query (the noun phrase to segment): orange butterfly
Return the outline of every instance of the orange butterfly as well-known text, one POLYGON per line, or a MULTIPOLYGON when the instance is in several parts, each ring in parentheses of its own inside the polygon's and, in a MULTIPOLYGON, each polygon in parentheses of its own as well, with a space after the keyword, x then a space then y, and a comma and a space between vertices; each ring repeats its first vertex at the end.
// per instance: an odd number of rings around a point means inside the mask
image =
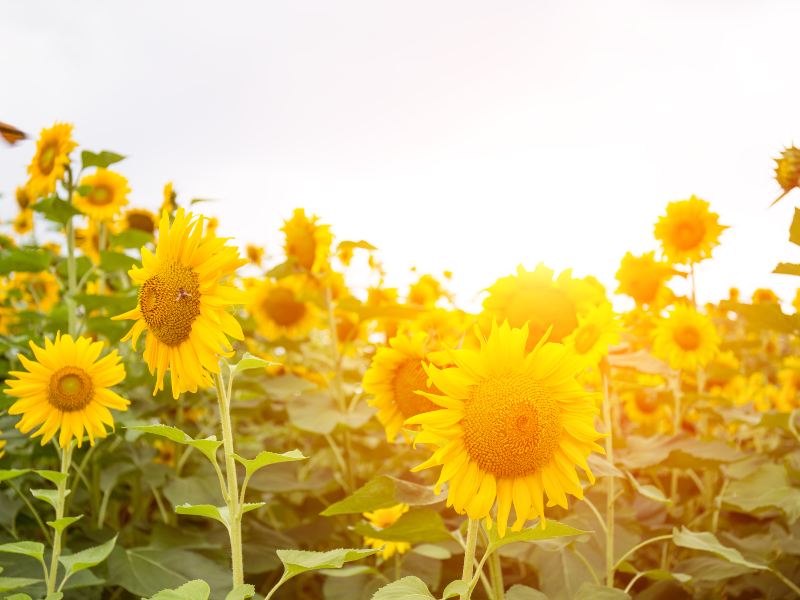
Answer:
POLYGON ((11 145, 12 145, 23 139, 27 139, 27 135, 22 131, 11 125, 1 122, 0 123, 0 135, 11 145))

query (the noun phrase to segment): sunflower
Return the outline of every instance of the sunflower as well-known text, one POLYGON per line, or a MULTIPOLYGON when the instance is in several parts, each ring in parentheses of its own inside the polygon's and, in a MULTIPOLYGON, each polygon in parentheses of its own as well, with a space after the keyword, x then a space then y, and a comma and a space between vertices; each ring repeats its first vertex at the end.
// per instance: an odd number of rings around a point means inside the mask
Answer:
POLYGON ((177 195, 174 189, 172 181, 166 183, 163 189, 163 200, 159 211, 162 215, 165 211, 171 214, 177 210, 177 205, 176 201, 177 195))
POLYGON ((240 258, 236 249, 226 245, 226 240, 203 232, 203 220, 179 208, 171 227, 168 213, 162 213, 155 255, 146 248, 142 248, 143 267, 133 267, 128 274, 134 282, 141 285, 136 308, 113 319, 136 319, 134 325, 122 341, 132 339, 134 349, 140 335, 147 330, 144 357, 151 373, 156 373, 157 380, 153 394, 164 388, 164 375, 171 370, 171 390, 174 398, 187 391, 196 392, 199 387, 209 387, 213 384, 212 375, 219 372, 219 357, 231 355, 232 348, 227 336, 242 340, 244 335, 238 321, 226 310, 227 306, 242 303, 246 297, 240 289, 220 283, 223 279, 231 275, 246 262, 240 258))
POLYGON ((24 186, 17 186, 15 196, 18 207, 21 211, 23 211, 30 208, 33 203, 35 202, 36 198, 32 198, 30 192, 28 188, 24 186))
POLYGON ((50 311, 60 300, 60 291, 61 287, 57 278, 51 273, 46 271, 32 273, 24 272, 18 272, 14 274, 13 287, 19 290, 24 301, 31 307, 45 313, 50 311))
POLYGON ((316 304, 308 299, 309 283, 306 276, 288 276, 278 280, 266 279, 255 284, 250 290, 248 311, 255 319, 258 329, 267 339, 274 340, 282 337, 295 340, 305 338, 318 322, 320 317, 320 311, 316 304))
POLYGON ((752 304, 779 304, 780 300, 776 293, 772 290, 767 288, 758 288, 753 292, 752 299, 752 304))
POLYGON ((620 397, 627 417, 633 422, 639 425, 640 429, 648 433, 665 433, 671 429, 671 409, 669 400, 659 393, 658 387, 663 387, 664 381, 660 376, 640 374, 637 386, 620 392, 620 397))
POLYGON ((105 222, 113 220, 117 215, 123 206, 128 204, 127 194, 131 191, 125 177, 113 171, 102 168, 98 168, 94 174, 85 176, 81 179, 79 188, 85 187, 89 189, 84 196, 80 191, 74 195, 73 202, 76 208, 96 221, 105 222))
POLYGON ((98 223, 90 218, 86 228, 75 228, 75 241, 77 246, 83 253, 87 257, 95 264, 99 264, 100 260, 100 235, 98 223))
POLYGON ((258 246, 254 244, 246 244, 246 255, 248 259, 253 265, 260 266, 264 257, 265 251, 263 247, 258 246))
POLYGON ((12 415, 23 415, 15 427, 25 434, 38 426, 32 437, 42 436, 41 444, 45 445, 60 430, 58 444, 65 449, 74 437, 81 447, 85 430, 92 446, 97 438, 107 437, 106 424, 113 429, 114 421, 109 409, 125 411, 130 402, 108 389, 125 379, 125 369, 116 350, 98 360, 104 344, 81 336, 74 340, 71 336, 58 334, 54 342, 46 338, 44 349, 30 341, 30 345, 36 360, 30 360, 20 353, 19 358, 26 371, 11 371, 13 378, 6 380, 5 394, 18 398, 7 412, 12 415))
POLYGON ((599 363, 602 358, 608 354, 609 347, 618 343, 620 339, 620 326, 609 302, 592 308, 585 316, 579 316, 579 323, 577 328, 568 336, 564 338, 564 343, 572 348, 576 354, 584 358, 587 363, 595 365, 599 363))
POLYGON ((560 341, 575 330, 578 325, 578 315, 586 312, 593 306, 605 301, 603 289, 593 280, 573 278, 569 270, 563 272, 554 280, 554 272, 540 263, 534 271, 528 271, 519 265, 516 275, 500 278, 488 289, 489 294, 483 303, 484 310, 482 316, 483 330, 488 331, 493 320, 500 322, 507 320, 511 326, 519 328, 528 323, 531 342, 540 339, 552 325, 550 340, 560 341))
POLYGON ((720 340, 714 325, 708 317, 687 306, 678 306, 674 308, 666 318, 661 319, 654 332, 653 350, 656 355, 666 360, 673 369, 694 370, 699 367, 705 366, 717 354, 720 340))
POLYGON ((671 292, 666 286, 666 282, 674 276, 675 272, 671 266, 664 262, 656 260, 654 251, 637 256, 629 252, 623 258, 616 276, 619 286, 616 292, 630 296, 639 305, 662 306, 666 304, 671 296, 671 292))
POLYGON ((14 231, 19 235, 23 235, 33 230, 33 211, 29 209, 25 209, 19 211, 13 223, 14 231))
POLYGON ((538 517, 545 523, 543 494, 547 495, 549 505, 567 506, 567 492, 580 499, 583 492, 575 467, 580 465, 591 481, 595 481, 586 461, 591 451, 604 452, 595 441, 603 436, 595 430, 596 394, 587 393, 574 379, 584 362, 567 346, 542 340, 530 351, 526 351, 528 328, 512 329, 507 322, 500 326, 493 324, 488 340, 482 337, 480 350, 454 350, 450 355, 456 367, 442 369, 432 366, 425 368, 432 382, 443 394, 422 393, 441 408, 409 418, 407 423, 422 425, 422 431, 415 437, 415 443, 428 443, 437 447, 430 459, 416 467, 415 471, 443 464, 435 489, 449 481, 447 505, 473 519, 488 518, 495 503, 499 536, 505 535, 512 502, 517 515, 513 530, 521 530, 526 520, 538 517))
POLYGON ((298 266, 307 271, 317 273, 326 270, 332 237, 328 225, 320 225, 316 216, 307 217, 303 209, 295 209, 292 218, 284 223, 282 230, 285 235, 285 250, 287 257, 295 260, 298 266))
POLYGON ((439 298, 448 296, 441 283, 434 277, 428 274, 424 274, 414 283, 410 286, 407 298, 407 303, 420 306, 427 308, 433 308, 439 299, 439 298))
POLYGON ((719 215, 709 210, 709 203, 693 195, 690 199, 672 202, 667 205, 666 215, 659 218, 655 226, 655 237, 661 241, 664 254, 670 260, 676 263, 695 263, 710 257, 712 251, 719 243, 719 235, 728 227, 718 224, 719 215))
POLYGON ((429 399, 416 392, 427 391, 439 393, 438 389, 429 385, 427 376, 423 367, 423 361, 428 358, 428 335, 423 332, 417 332, 410 336, 401 334, 390 339, 388 347, 379 348, 363 378, 363 386, 365 391, 373 396, 367 402, 378 409, 377 418, 385 428, 387 441, 394 441, 403 426, 405 420, 421 413, 439 409, 429 399))
POLYGON ((126 211, 121 222, 122 230, 136 230, 151 234, 155 233, 158 222, 158 217, 153 213, 146 209, 138 209, 134 208, 126 211))
POLYGON ((55 191, 57 182, 61 180, 69 163, 69 154, 77 145, 72 138, 72 124, 57 123, 48 129, 43 129, 37 142, 36 152, 28 168, 28 173, 30 177, 27 187, 33 199, 47 196, 55 191))
MULTIPOLYGON (((391 507, 363 513, 363 515, 372 526, 376 529, 385 529, 393 524, 404 514, 409 510, 408 504, 398 504, 391 507)), ((382 540, 378 538, 364 537, 364 544, 369 547, 376 548, 382 548, 381 555, 384 560, 391 558, 395 553, 402 554, 406 552, 411 548, 411 544, 406 542, 395 542, 382 540)))

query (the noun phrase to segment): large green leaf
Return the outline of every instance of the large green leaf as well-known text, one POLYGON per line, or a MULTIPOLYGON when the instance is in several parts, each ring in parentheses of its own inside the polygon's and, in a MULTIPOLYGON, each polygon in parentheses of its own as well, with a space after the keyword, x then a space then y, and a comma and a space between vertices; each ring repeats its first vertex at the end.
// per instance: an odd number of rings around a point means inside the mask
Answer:
POLYGON ((396 522, 383 529, 376 529, 365 522, 359 522, 354 528, 356 532, 365 537, 370 537, 386 541, 414 543, 443 541, 451 539, 451 535, 445 526, 440 514, 432 509, 421 508, 412 510, 401 515, 396 522))
POLYGON ((738 550, 722 545, 719 541, 712 533, 706 532, 693 532, 682 526, 681 530, 674 529, 673 534, 673 543, 678 546, 688 548, 709 552, 721 557, 734 564, 750 568, 756 570, 765 570, 769 567, 745 559, 738 550))
POLYGON ((262 451, 253 459, 246 459, 234 453, 234 458, 245 467, 247 477, 251 476, 260 469, 273 464, 303 460, 308 459, 299 450, 295 449, 281 454, 267 451, 262 451))
POLYGON ((0 545, 0 553, 14 554, 27 556, 42 561, 44 557, 44 545, 38 542, 24 541, 20 541, 18 542, 12 542, 0 545))
POLYGON ((772 463, 763 465, 754 472, 740 480, 730 482, 722 499, 725 504, 731 506, 748 513, 752 513, 764 509, 777 508, 784 512, 789 522, 794 523, 800 516, 800 490, 792 485, 785 467, 772 463))
POLYGON ((66 571, 66 576, 70 576, 79 571, 93 567, 105 561, 111 553, 116 543, 117 536, 115 536, 99 546, 92 547, 70 555, 60 557, 59 561, 64 567, 66 571))
POLYGON ((100 268, 107 273, 118 271, 122 271, 126 272, 133 266, 138 264, 138 261, 134 258, 124 253, 109 251, 100 251, 100 268))
POLYGON ((29 472, 29 469, 2 469, 0 472, 0 482, 16 478, 29 472))
POLYGON ((576 536, 586 534, 591 532, 578 529, 553 520, 548 520, 545 527, 541 522, 534 527, 528 527, 515 532, 510 530, 506 531, 506 535, 500 539, 496 526, 489 530, 488 534, 490 543, 488 551, 492 552, 505 545, 516 542, 529 542, 547 540, 556 538, 576 536))
POLYGON ((55 196, 51 196, 41 200, 32 206, 33 210, 43 215, 46 219, 65 226, 71 217, 82 214, 72 204, 60 199, 55 196))
POLYGON ((81 154, 82 168, 85 169, 91 167, 107 168, 109 166, 123 160, 125 156, 106 150, 96 153, 84 149, 81 154))
POLYGON ((142 425, 129 427, 129 429, 143 432, 163 437, 177 443, 193 447, 197 449, 211 461, 216 463, 216 452, 224 442, 217 440, 214 435, 204 439, 196 440, 178 428, 162 424, 156 424, 154 425, 142 425))
POLYGON ((13 248, 3 251, 0 255, 0 274, 4 275, 14 272, 40 272, 44 270, 49 266, 51 255, 44 250, 27 248, 13 248))
POLYGON ((153 241, 153 235, 145 231, 130 228, 123 231, 118 234, 110 234, 109 240, 111 247, 120 247, 128 249, 138 249, 153 241))
POLYGON ((374 593, 371 600, 430 600, 435 598, 428 589, 427 585, 420 579, 414 576, 407 576, 382 587, 374 593))
POLYGON ((345 514, 357 514, 394 506, 401 503, 407 504, 411 506, 430 505, 444 499, 443 497, 435 495, 430 487, 424 486, 385 475, 373 479, 346 498, 329 506, 319 514, 326 516, 331 516, 345 514))
POLYGON ((210 586, 204 580, 192 580, 175 589, 164 590, 160 591, 148 600, 207 600, 211 592, 210 586))
POLYGON ((0 592, 7 592, 26 587, 37 583, 42 580, 32 578, 14 577, 0 577, 0 592))
POLYGON ((228 507, 224 506, 219 507, 208 504, 198 505, 183 504, 175 507, 175 513, 183 515, 201 517, 212 519, 222 523, 226 528, 230 528, 230 523, 228 507))
POLYGON ((377 549, 337 549, 325 552, 319 552, 299 550, 277 550, 277 554, 284 566, 284 573, 278 585, 304 572, 324 569, 341 568, 344 564, 370 556, 376 553, 377 549))

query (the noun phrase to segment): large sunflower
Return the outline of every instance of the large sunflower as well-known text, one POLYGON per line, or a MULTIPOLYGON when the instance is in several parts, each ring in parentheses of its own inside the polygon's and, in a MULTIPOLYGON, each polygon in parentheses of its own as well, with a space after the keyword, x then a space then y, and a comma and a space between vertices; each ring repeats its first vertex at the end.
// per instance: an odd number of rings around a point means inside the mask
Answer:
POLYGON ((141 285, 136 308, 113 319, 136 319, 135 323, 123 340, 132 339, 134 349, 140 334, 147 332, 144 357, 151 373, 156 373, 157 380, 154 393, 164 388, 164 375, 170 370, 172 395, 177 399, 181 393, 212 385, 212 374, 219 372, 219 357, 228 355, 232 350, 228 337, 243 340, 243 332, 237 320, 226 311, 227 305, 242 304, 246 297, 241 290, 221 283, 223 279, 231 275, 247 261, 240 258, 236 249, 225 244, 227 240, 203 232, 203 220, 179 208, 171 227, 168 212, 162 214, 155 255, 146 248, 141 248, 143 266, 131 269, 128 273, 134 282, 141 285))
POLYGON ((11 371, 13 378, 6 380, 5 394, 18 398, 8 411, 12 415, 23 415, 16 426, 24 434, 38 427, 31 437, 42 436, 41 445, 45 444, 59 432, 58 443, 64 449, 74 437, 81 447, 85 430, 92 446, 97 438, 107 437, 106 425, 113 427, 114 421, 109 409, 125 411, 130 402, 108 389, 125 379, 125 370, 116 349, 98 360, 104 344, 81 336, 74 340, 71 336, 58 334, 54 342, 46 338, 44 349, 30 342, 36 360, 30 360, 20 353, 19 358, 26 371, 11 371))
POLYGON ((606 303, 591 309, 585 316, 579 316, 579 325, 570 335, 564 338, 564 343, 572 348, 576 354, 583 358, 587 364, 597 365, 603 357, 607 355, 610 347, 619 342, 620 338, 620 326, 610 303, 606 303))
POLYGON ((660 217, 655 226, 655 237, 661 242, 664 254, 670 260, 676 263, 695 263, 710 257, 713 249, 719 244, 719 236, 727 227, 718 223, 719 215, 709 210, 709 203, 693 195, 689 199, 668 203, 665 216, 660 217))
POLYGON ((436 488, 449 481, 447 504, 474 519, 489 518, 495 503, 499 535, 504 536, 512 504, 517 515, 512 529, 520 530, 528 519, 538 517, 544 521, 543 494, 547 495, 549 505, 567 506, 567 493, 582 499, 583 492, 576 470, 579 465, 591 481, 595 480, 586 461, 591 451, 604 452, 596 442, 602 435, 593 428, 597 409, 594 394, 587 393, 574 379, 585 363, 568 347, 542 339, 530 352, 526 351, 528 330, 512 328, 505 322, 502 326, 493 325, 487 341, 481 337, 481 350, 456 350, 449 353, 456 367, 443 369, 430 365, 426 370, 433 383, 443 394, 422 393, 441 408, 411 418, 406 422, 423 426, 414 442, 429 443, 437 447, 431 458, 414 470, 443 465, 436 488))
POLYGON ((675 275, 674 269, 667 263, 657 260, 654 252, 645 253, 639 256, 635 256, 629 251, 623 258, 616 275, 619 285, 617 292, 630 296, 638 305, 659 306, 665 305, 672 294, 664 284, 675 275))
POLYGON ((294 210, 292 218, 284 222, 282 230, 285 234, 285 251, 288 258, 294 259, 301 268, 307 271, 316 273, 326 270, 332 239, 329 226, 319 224, 316 216, 307 217, 303 208, 294 210))
POLYGON ((74 194, 73 202, 76 208, 94 220, 102 222, 112 221, 119 213, 122 207, 128 204, 127 194, 131 191, 126 178, 118 173, 100 167, 94 174, 82 177, 79 187, 88 187, 85 195, 78 193, 74 194))
POLYGON ((73 125, 62 123, 57 123, 48 129, 43 129, 37 142, 36 152, 28 168, 30 178, 26 187, 34 199, 47 196, 55 191, 57 182, 63 178, 66 168, 69 164, 69 154, 77 145, 72 138, 73 125))
POLYGON ((590 307, 604 302, 604 290, 590 279, 574 279, 569 270, 563 272, 554 280, 554 272, 540 263, 534 271, 528 271, 519 265, 516 275, 500 278, 488 289, 489 293, 483 304, 482 324, 484 331, 488 331, 493 321, 503 322, 507 320, 512 327, 521 327, 527 323, 529 327, 531 342, 540 339, 552 325, 551 340, 560 341, 578 326, 578 315, 586 313, 590 307))
POLYGON ((387 441, 394 441, 403 426, 405 420, 421 413, 439 409, 429 399, 416 392, 421 391, 440 392, 434 387, 430 387, 422 362, 429 356, 426 346, 429 337, 423 332, 417 332, 410 336, 401 334, 390 339, 388 347, 379 348, 363 378, 363 386, 365 391, 373 396, 367 402, 378 409, 377 417, 386 430, 387 441))
POLYGON ((666 360, 673 369, 693 370, 706 365, 717 354, 720 340, 714 325, 708 317, 687 306, 678 305, 674 308, 667 317, 661 320, 655 329, 653 343, 653 350, 656 355, 666 360))
POLYGON ((282 337, 295 340, 305 338, 318 322, 320 313, 319 308, 308 297, 310 288, 308 279, 304 276, 290 276, 277 280, 265 279, 255 284, 250 290, 248 310, 255 320, 259 331, 270 340, 282 337))

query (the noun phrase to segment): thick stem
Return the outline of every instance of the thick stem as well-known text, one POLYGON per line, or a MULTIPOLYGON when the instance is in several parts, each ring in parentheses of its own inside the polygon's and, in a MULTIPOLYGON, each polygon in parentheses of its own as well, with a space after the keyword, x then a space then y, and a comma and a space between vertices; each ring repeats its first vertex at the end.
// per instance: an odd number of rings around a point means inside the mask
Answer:
MULTIPOLYGON (((606 542, 605 546, 606 570, 606 587, 614 588, 615 571, 614 562, 614 534, 615 512, 615 477, 608 475, 606 479, 606 524, 605 528, 606 542)), ((605 447, 607 458, 610 464, 614 465, 613 442, 613 423, 609 387, 608 366, 604 364, 601 368, 603 391, 603 413, 606 437, 605 438, 605 447)))
MULTIPOLYGON (((462 580, 470 585, 473 575, 473 564, 475 556, 479 526, 479 521, 476 519, 468 519, 467 537, 465 547, 465 551, 462 575, 462 580)), ((470 595, 469 590, 461 600, 469 600, 470 595)))
POLYGON ((219 407, 227 478, 227 495, 225 499, 228 507, 229 517, 229 534, 231 550, 233 588, 243 584, 244 580, 242 545, 241 522, 241 513, 236 466, 236 462, 234 458, 234 442, 230 412, 230 399, 224 384, 222 373, 215 374, 216 389, 219 407))
MULTIPOLYGON (((69 472, 71 464, 73 445, 73 441, 71 440, 66 448, 60 450, 61 458, 61 467, 60 471, 63 475, 62 480, 58 483, 57 488, 56 513, 55 518, 56 522, 65 517, 65 502, 69 472)), ((61 554, 63 538, 63 527, 55 530, 53 541, 52 552, 46 588, 48 596, 56 591, 56 584, 59 560, 61 554)))
POLYGON ((494 600, 504 600, 504 584, 502 571, 502 567, 499 555, 497 552, 493 552, 489 559, 489 564, 491 581, 493 592, 494 600))
MULTIPOLYGON (((103 252, 107 249, 108 228, 107 224, 104 220, 99 223, 98 246, 98 252, 103 252)), ((101 269, 98 274, 98 295, 104 295, 106 290, 106 278, 105 271, 101 269)))
MULTIPOLYGON (((75 234, 73 218, 71 215, 67 220, 66 227, 67 255, 67 276, 68 274, 67 303, 68 329, 70 335, 74 337, 77 335, 77 320, 75 298, 78 289, 75 250, 75 234)), ((67 197, 67 202, 72 203, 73 187, 72 173, 70 169, 67 169, 66 189, 67 197)))

